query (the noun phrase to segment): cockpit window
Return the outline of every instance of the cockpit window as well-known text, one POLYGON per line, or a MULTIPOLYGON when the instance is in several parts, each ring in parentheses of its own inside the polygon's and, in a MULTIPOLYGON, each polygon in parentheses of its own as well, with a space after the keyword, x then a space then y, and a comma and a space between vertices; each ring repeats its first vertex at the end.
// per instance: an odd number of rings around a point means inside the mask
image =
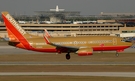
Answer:
POLYGON ((122 39, 121 41, 124 42, 131 42, 131 40, 122 39))

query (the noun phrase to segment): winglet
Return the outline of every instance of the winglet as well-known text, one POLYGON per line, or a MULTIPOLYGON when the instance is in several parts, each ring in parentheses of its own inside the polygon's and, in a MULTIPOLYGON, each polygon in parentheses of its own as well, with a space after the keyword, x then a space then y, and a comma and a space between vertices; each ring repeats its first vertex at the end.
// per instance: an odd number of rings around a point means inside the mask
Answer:
POLYGON ((47 44, 50 44, 50 42, 46 36, 44 34, 44 38, 47 44))
POLYGON ((47 30, 45 29, 44 28, 45 34, 45 35, 48 39, 49 38, 51 37, 47 30))

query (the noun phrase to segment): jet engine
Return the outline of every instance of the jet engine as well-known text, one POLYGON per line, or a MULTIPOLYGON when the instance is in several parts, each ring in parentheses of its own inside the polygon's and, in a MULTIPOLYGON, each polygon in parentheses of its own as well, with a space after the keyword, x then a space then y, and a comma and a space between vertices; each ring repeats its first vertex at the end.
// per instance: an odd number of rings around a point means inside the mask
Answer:
POLYGON ((93 55, 93 49, 91 48, 83 48, 79 49, 76 53, 79 55, 77 56, 84 56, 93 55))

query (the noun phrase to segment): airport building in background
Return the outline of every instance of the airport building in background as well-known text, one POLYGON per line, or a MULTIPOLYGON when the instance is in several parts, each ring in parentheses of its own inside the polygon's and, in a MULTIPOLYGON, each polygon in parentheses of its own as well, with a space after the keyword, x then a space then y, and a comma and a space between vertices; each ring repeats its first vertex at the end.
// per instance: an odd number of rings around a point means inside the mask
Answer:
MULTIPOLYGON (((45 29, 47 29, 52 36, 73 36, 86 36, 93 35, 91 36, 104 35, 109 35, 116 36, 114 35, 125 37, 132 36, 130 35, 135 36, 135 14, 133 13, 105 13, 101 12, 101 14, 97 15, 90 15, 84 16, 80 15, 80 11, 67 11, 64 9, 59 9, 58 5, 57 7, 56 5, 56 9, 51 9, 48 11, 35 11, 35 15, 31 16, 25 15, 16 15, 14 14, 13 16, 21 25, 26 31, 32 34, 37 35, 43 36, 44 30, 45 29)), ((1 21, 0 28, 0 36, 3 37, 7 37, 6 29, 4 24, 1 21)))
POLYGON ((44 21, 49 21, 53 23, 60 23, 65 21, 66 19, 66 17, 71 17, 80 16, 80 12, 78 11, 65 11, 65 9, 59 9, 58 5, 57 4, 56 9, 50 9, 50 11, 35 11, 35 13, 37 16, 38 18, 39 16, 39 20, 44 21))

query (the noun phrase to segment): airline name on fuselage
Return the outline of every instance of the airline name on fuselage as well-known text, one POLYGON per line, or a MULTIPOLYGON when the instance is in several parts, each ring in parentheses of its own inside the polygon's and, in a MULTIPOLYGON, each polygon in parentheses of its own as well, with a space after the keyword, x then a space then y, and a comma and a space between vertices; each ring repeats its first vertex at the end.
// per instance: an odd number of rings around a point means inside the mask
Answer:
POLYGON ((8 13, 6 16, 6 17, 16 28, 22 35, 26 34, 26 33, 16 22, 8 13))

